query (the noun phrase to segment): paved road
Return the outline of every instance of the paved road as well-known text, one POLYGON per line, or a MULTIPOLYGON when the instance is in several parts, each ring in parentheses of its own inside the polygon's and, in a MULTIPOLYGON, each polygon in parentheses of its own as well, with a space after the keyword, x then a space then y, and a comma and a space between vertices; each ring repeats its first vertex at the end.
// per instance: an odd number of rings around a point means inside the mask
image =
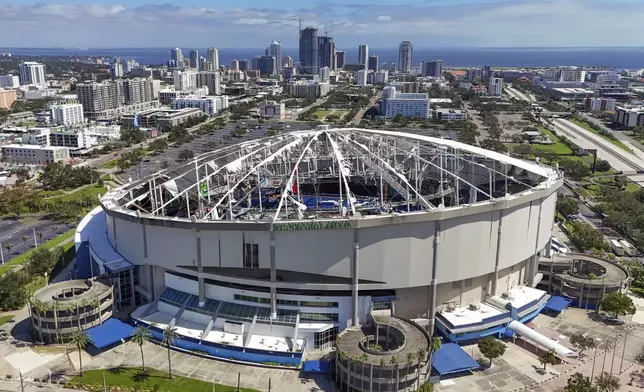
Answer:
POLYGON ((372 98, 367 106, 364 107, 359 110, 356 115, 349 123, 350 124, 355 124, 360 122, 363 117, 365 112, 371 107, 374 106, 377 101, 381 96, 382 92, 379 90, 377 90, 375 95, 372 98))

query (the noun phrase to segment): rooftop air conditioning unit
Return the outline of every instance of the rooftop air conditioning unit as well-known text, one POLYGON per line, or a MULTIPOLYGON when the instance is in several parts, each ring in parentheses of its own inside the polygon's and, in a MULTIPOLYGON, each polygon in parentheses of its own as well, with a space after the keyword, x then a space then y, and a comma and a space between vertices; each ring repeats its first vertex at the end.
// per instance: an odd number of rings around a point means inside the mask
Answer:
POLYGON ((472 303, 470 304, 469 305, 469 310, 476 311, 481 309, 481 305, 478 303, 472 303))

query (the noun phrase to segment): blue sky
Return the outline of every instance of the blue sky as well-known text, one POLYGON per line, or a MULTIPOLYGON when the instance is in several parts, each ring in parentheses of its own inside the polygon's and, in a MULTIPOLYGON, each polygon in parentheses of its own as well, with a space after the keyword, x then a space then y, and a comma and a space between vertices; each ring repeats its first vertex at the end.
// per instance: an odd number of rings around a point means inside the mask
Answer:
POLYGON ((235 0, 0 0, 0 47, 201 47, 216 46, 224 48, 237 47, 257 48, 266 46, 271 40, 280 40, 285 47, 297 47, 297 23, 292 18, 301 16, 304 26, 326 27, 338 46, 344 48, 366 43, 373 47, 396 47, 402 40, 411 40, 416 47, 492 47, 641 46, 644 33, 644 0, 342 0, 235 0))

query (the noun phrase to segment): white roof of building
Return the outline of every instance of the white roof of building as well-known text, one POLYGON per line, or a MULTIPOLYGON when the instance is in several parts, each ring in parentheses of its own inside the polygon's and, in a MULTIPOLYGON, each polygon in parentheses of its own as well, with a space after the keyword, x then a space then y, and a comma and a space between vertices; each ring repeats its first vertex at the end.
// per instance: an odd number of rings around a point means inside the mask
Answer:
POLYGON ((35 150, 67 150, 70 148, 66 147, 52 146, 46 147, 37 145, 23 144, 8 144, 10 145, 5 145, 1 147, 4 148, 16 148, 35 150))
POLYGON ((505 313, 507 313, 507 311, 499 309, 485 303, 479 303, 479 309, 471 309, 468 307, 457 308, 449 312, 445 310, 441 311, 441 316, 444 318, 455 327, 472 324, 479 323, 486 319, 505 313))

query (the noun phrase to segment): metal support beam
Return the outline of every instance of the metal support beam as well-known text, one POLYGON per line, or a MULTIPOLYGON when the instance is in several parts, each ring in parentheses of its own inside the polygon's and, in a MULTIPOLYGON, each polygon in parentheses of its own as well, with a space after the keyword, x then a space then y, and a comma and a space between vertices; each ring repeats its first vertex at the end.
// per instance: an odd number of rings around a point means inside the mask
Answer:
POLYGON ((352 293, 352 301, 353 305, 352 310, 352 323, 354 327, 360 324, 359 317, 359 230, 354 228, 353 254, 352 255, 352 283, 351 287, 352 293))
POLYGON ((494 272, 492 284, 492 296, 497 295, 497 283, 499 276, 499 267, 501 250, 502 238, 502 227, 504 214, 504 210, 500 210, 499 213, 497 236, 496 252, 494 272))
POLYGON ((428 308, 427 315, 428 321, 428 331, 431 336, 433 336, 435 327, 436 299, 437 283, 437 275, 438 257, 440 244, 441 226, 441 221, 435 221, 435 230, 433 244, 432 272, 429 289, 428 308))

